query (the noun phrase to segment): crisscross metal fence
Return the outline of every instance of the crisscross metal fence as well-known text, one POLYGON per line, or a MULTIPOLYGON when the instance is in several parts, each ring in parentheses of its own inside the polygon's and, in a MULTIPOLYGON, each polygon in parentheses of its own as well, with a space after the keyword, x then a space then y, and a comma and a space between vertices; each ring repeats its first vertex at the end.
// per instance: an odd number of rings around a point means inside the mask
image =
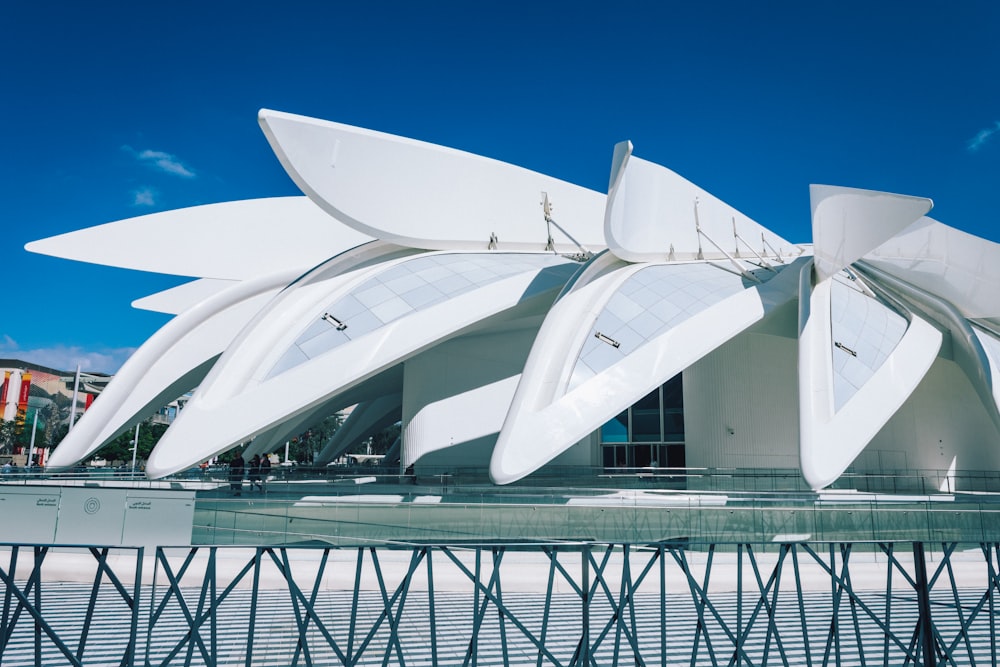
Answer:
POLYGON ((953 665, 998 664, 996 632, 1000 586, 1000 543, 787 543, 765 551, 751 544, 667 543, 647 544, 382 545, 377 547, 203 547, 127 549, 9 545, 7 562, 0 561, 3 606, 0 615, 0 665, 557 665, 953 665))

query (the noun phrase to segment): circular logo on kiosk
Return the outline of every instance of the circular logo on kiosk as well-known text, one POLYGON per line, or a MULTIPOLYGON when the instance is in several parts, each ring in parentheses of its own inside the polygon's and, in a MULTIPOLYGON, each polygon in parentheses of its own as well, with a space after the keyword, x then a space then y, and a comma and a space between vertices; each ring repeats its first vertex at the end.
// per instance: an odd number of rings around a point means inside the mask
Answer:
POLYGON ((95 497, 89 497, 84 503, 83 508, 86 513, 91 515, 95 514, 100 511, 101 507, 99 499, 95 497))

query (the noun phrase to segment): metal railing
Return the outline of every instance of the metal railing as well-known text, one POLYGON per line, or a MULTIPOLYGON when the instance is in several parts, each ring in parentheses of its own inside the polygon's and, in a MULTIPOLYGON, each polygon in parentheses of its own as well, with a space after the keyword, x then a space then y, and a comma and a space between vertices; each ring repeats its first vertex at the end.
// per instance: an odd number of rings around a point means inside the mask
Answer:
MULTIPOLYGON (((784 468, 616 468, 581 466, 548 466, 507 487, 495 487, 490 483, 487 470, 481 467, 420 467, 416 476, 383 466, 278 466, 271 468, 270 477, 278 485, 286 482, 347 480, 362 475, 375 477, 378 483, 436 485, 449 488, 486 485, 499 491, 554 488, 572 490, 668 488, 729 493, 811 493, 798 469, 784 468)), ((864 471, 847 470, 829 488, 878 493, 932 494, 962 492, 1000 492, 1000 470, 954 470, 909 468, 887 469, 864 471)), ((45 480, 51 481, 98 480, 144 484, 154 488, 173 482, 207 482, 228 483, 228 468, 222 464, 203 468, 196 467, 161 480, 148 480, 141 469, 134 471, 127 466, 97 468, 82 466, 72 470, 54 471, 36 468, 19 468, 0 476, 1 482, 30 484, 45 480)))
POLYGON ((0 665, 81 665, 102 664, 135 665, 136 643, 139 636, 139 611, 143 548, 115 548, 114 564, 109 561, 110 548, 97 546, 74 548, 72 552, 78 583, 69 584, 45 575, 53 571, 52 561, 65 554, 55 547, 36 545, 6 545, 9 554, 8 563, 0 567, 0 590, 3 600, 0 616, 0 665), (104 632, 96 639, 93 630, 98 627, 113 627, 115 632, 104 632))
POLYGON ((0 665, 260 665, 510 665, 667 665, 996 664, 1000 582, 1000 543, 860 543, 786 543, 767 555, 748 544, 564 544, 402 545, 350 548, 314 547, 212 547, 156 548, 151 557, 141 549, 7 545, 8 562, 0 565, 3 605, 0 615, 0 665))

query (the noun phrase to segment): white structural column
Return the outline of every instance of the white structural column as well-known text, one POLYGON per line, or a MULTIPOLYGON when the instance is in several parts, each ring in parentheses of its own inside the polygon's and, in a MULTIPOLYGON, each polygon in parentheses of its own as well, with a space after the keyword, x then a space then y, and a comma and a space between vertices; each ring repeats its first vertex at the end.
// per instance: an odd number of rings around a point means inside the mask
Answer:
POLYGON ((322 447, 315 461, 317 465, 324 465, 338 458, 366 438, 390 426, 401 419, 402 393, 396 393, 358 404, 344 422, 322 447))

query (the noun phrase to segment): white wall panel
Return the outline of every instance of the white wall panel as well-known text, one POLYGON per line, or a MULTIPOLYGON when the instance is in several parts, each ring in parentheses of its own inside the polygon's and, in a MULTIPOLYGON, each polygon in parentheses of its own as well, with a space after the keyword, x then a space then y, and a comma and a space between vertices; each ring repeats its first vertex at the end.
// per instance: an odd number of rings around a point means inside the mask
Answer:
POLYGON ((855 464, 854 470, 870 472, 891 472, 895 465, 909 469, 946 470, 954 463, 955 470, 995 470, 1000 468, 1000 436, 967 377, 955 363, 939 358, 909 399, 875 437, 855 464))
POLYGON ((529 328, 461 337, 441 344, 405 362, 403 390, 403 466, 418 462, 428 454, 444 449, 449 451, 426 461, 425 465, 445 465, 488 466, 496 436, 501 427, 537 329, 529 328))
POLYGON ((798 409, 796 363, 797 347, 796 340, 778 336, 745 333, 728 342, 684 371, 686 464, 691 467, 798 468, 798 409))

